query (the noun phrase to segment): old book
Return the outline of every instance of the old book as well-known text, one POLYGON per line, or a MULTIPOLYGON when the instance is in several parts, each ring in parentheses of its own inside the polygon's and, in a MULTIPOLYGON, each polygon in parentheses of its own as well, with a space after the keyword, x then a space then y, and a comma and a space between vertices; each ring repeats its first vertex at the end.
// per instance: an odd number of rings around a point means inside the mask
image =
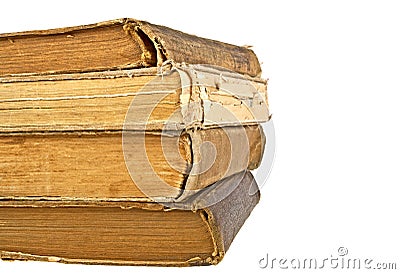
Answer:
POLYGON ((95 130, 114 131, 124 128, 128 130, 180 130, 191 127, 234 126, 246 124, 257 124, 268 120, 267 82, 259 78, 248 77, 213 66, 180 64, 174 63, 155 68, 83 73, 40 75, 29 76, 21 75, 0 77, 0 131, 6 133, 86 130, 91 131, 95 130))
POLYGON ((265 139, 259 123, 269 120, 265 81, 211 66, 178 64, 172 63, 161 67, 111 71, 64 74, 4 76, 0 78, 0 196, 19 197, 105 198, 130 198, 134 200, 161 200, 182 199, 215 182, 243 170, 257 168, 262 157, 265 139))
POLYGON ((152 198, 157 200, 179 198, 184 194, 188 195, 221 179, 247 168, 253 169, 259 166, 263 152, 264 141, 261 128, 256 126, 248 126, 244 128, 245 136, 235 128, 219 129, 210 129, 185 133, 180 136, 163 136, 147 132, 144 138, 146 142, 142 148, 141 133, 132 133, 127 142, 123 147, 121 133, 84 133, 50 134, 11 135, 0 136, 0 174, 1 178, 0 195, 10 197, 28 197, 32 196, 78 198, 130 198, 134 200, 152 198), (211 142, 213 147, 203 149, 191 141, 192 136, 202 142, 211 142), (193 165, 193 158, 201 158, 198 165, 193 165))
POLYGON ((217 264, 224 256, 236 234, 259 200, 259 190, 250 172, 242 172, 224 179, 198 193, 186 202, 168 206, 150 202, 108 201, 102 200, 78 200, 8 199, 4 197, 0 199, 0 258, 4 260, 38 260, 67 263, 104 264, 139 265, 182 266, 217 264))
POLYGON ((112 21, 104 22, 96 24, 48 30, 32 31, 18 33, 0 34, 0 75, 7 75, 25 73, 36 73, 96 71, 159 66, 166 60, 173 60, 178 63, 209 64, 220 66, 239 73, 257 77, 261 74, 260 66, 254 53, 246 47, 240 47, 208 39, 198 37, 164 27, 133 19, 119 19, 112 21))

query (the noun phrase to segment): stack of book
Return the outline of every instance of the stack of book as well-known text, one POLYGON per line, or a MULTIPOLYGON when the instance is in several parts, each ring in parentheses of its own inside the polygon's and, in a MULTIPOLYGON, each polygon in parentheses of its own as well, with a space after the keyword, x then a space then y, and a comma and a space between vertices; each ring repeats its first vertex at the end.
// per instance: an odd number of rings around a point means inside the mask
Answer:
POLYGON ((121 19, 90 25, 40 31, 0 34, 0 257, 4 260, 39 260, 69 263, 182 266, 217 264, 223 257, 236 234, 259 200, 259 190, 249 170, 259 167, 264 151, 265 137, 260 124, 269 120, 265 80, 261 79, 261 68, 256 56, 250 49, 190 35, 166 27, 132 19, 121 19))

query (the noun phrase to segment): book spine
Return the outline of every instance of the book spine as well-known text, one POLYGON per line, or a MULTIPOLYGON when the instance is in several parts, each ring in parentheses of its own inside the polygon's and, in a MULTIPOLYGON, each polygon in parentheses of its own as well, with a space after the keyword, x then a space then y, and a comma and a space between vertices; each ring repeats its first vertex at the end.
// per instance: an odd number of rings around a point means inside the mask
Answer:
POLYGON ((257 168, 260 164, 263 156, 266 139, 261 126, 246 126, 242 127, 233 127, 217 128, 210 130, 197 130, 190 132, 192 155, 192 165, 188 176, 185 182, 183 191, 176 201, 182 201, 196 194, 196 193, 218 181, 243 171, 257 168))
POLYGON ((221 183, 216 186, 217 191, 211 191, 203 196, 200 194, 195 206, 200 207, 199 211, 204 221, 208 224, 215 246, 215 250, 211 257, 207 258, 205 261, 206 264, 218 264, 223 258, 235 237, 242 226, 260 200, 260 192, 256 182, 252 175, 249 171, 244 171, 226 179, 221 183))
POLYGON ((164 26, 156 25, 147 22, 127 19, 127 24, 132 24, 134 29, 139 33, 145 33, 153 43, 158 52, 158 66, 167 60, 172 60, 178 63, 203 64, 211 64, 222 67, 244 74, 254 77, 261 75, 261 70, 259 62, 254 52, 246 47, 237 46, 209 39, 199 37, 178 31, 164 26))

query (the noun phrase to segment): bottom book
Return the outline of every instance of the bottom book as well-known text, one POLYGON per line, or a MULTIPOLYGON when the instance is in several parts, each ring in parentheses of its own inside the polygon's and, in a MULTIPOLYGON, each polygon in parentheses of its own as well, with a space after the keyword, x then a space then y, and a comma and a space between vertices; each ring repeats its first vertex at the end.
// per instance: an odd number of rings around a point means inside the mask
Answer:
POLYGON ((255 181, 250 172, 246 171, 229 177, 208 187, 186 202, 177 204, 163 204, 144 202, 91 200, 23 199, 0 199, 0 259, 5 260, 35 260, 68 263, 132 265, 183 266, 216 264, 221 261, 237 233, 259 200, 260 194, 255 181))

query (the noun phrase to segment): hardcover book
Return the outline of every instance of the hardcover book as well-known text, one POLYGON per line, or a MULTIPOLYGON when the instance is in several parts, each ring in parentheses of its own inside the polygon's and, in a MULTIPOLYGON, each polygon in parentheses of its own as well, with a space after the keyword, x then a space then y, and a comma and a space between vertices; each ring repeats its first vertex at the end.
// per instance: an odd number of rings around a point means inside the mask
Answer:
POLYGON ((70 263, 177 266, 217 264, 224 256, 235 236, 259 200, 259 190, 249 170, 259 167, 267 143, 260 124, 269 120, 267 81, 262 79, 260 65, 254 52, 248 48, 199 37, 161 26, 133 19, 120 19, 91 25, 47 30, 0 34, 0 204, 0 258, 4 260, 40 260, 70 263))
POLYGON ((172 204, 168 206, 149 202, 131 202, 94 200, 88 201, 82 200, 0 199, 0 257, 4 260, 35 260, 68 263, 138 265, 183 266, 217 264, 224 256, 235 236, 259 200, 259 192, 255 181, 249 172, 242 172, 224 179, 198 193, 185 203, 172 204))

